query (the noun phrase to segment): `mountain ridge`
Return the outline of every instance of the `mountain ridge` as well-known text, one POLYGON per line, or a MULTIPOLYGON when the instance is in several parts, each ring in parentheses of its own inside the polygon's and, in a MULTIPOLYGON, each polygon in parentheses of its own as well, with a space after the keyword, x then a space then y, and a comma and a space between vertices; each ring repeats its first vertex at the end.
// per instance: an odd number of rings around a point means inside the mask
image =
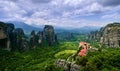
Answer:
MULTIPOLYGON (((100 28, 100 27, 86 26, 85 26, 78 28, 69 28, 65 27, 67 28, 63 27, 54 26, 55 32, 58 33, 68 32, 75 33, 90 33, 92 31, 99 30, 100 28)), ((39 26, 35 26, 37 27, 30 25, 27 24, 27 23, 16 21, 9 21, 6 23, 13 23, 14 24, 16 28, 23 28, 24 31, 25 29, 25 33, 29 33, 33 30, 35 30, 37 32, 42 30, 43 29, 43 25, 39 26)))
POLYGON ((35 27, 31 25, 25 24, 27 23, 16 21, 9 21, 6 23, 11 23, 15 25, 15 28, 21 28, 26 32, 24 33, 29 33, 33 30, 35 30, 37 32, 42 30, 41 26, 40 28, 35 27))

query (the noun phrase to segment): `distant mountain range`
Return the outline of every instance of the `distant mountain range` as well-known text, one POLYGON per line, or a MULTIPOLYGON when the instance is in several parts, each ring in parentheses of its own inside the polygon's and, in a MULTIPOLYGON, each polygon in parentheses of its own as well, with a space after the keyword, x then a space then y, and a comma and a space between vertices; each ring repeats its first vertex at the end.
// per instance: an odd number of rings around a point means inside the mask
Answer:
POLYGON ((42 27, 38 28, 31 25, 29 25, 23 22, 14 21, 10 21, 7 23, 11 23, 15 25, 15 28, 24 28, 22 29, 26 32, 24 33, 29 33, 33 30, 35 30, 37 32, 42 30, 42 27))
MULTIPOLYGON (((100 28, 100 27, 86 26, 79 28, 69 29, 71 28, 65 28, 54 26, 56 34, 57 33, 69 32, 72 33, 88 33, 92 31, 99 30, 100 28)), ((24 33, 29 33, 33 30, 35 30, 37 32, 42 30, 43 29, 43 25, 38 27, 35 27, 31 25, 29 25, 23 22, 14 21, 10 21, 7 23, 13 23, 15 26, 15 28, 24 28, 22 29, 26 32, 24 33)))
POLYGON ((63 33, 64 32, 77 33, 90 33, 91 31, 95 31, 100 29, 100 27, 87 26, 83 26, 85 27, 71 29, 63 28, 55 28, 55 30, 57 33, 61 33, 62 32, 63 33))

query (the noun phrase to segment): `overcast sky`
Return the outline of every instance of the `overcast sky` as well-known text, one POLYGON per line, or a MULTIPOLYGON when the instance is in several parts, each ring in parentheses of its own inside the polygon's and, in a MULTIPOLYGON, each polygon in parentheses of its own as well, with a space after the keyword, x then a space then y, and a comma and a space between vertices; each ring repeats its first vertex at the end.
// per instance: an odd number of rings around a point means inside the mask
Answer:
POLYGON ((120 22, 120 0, 0 0, 0 21, 21 21, 31 25, 36 26, 48 24, 60 27, 70 27, 77 28, 85 26, 103 26, 111 22, 120 22))

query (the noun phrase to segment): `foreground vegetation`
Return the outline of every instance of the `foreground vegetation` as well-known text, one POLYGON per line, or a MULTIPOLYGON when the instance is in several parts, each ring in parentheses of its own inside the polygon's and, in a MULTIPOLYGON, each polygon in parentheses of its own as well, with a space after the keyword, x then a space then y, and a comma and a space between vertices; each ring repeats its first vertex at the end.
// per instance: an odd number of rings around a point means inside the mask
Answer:
POLYGON ((84 68, 80 70, 87 71, 120 71, 120 49, 117 49, 113 48, 115 49, 109 48, 105 48, 107 49, 102 49, 102 51, 94 52, 89 52, 87 57, 78 58, 77 61, 80 65, 81 63, 83 67, 84 68))
MULTIPOLYGON (((36 49, 32 49, 28 51, 24 52, 11 52, 0 50, 0 71, 63 71, 63 69, 55 67, 54 62, 55 64, 56 59, 66 59, 73 54, 76 53, 78 47, 78 43, 74 42, 62 42, 64 43, 60 43, 60 44, 53 47, 37 47, 36 49)), ((78 64, 82 66, 81 71, 119 71, 120 69, 120 49, 118 48, 100 48, 100 50, 95 52, 89 52, 87 57, 77 57, 75 61, 77 61, 74 63, 78 64)), ((99 45, 94 45, 94 47, 97 46, 99 45)))
POLYGON ((30 51, 22 52, 11 52, 0 50, 0 70, 3 71, 34 71, 32 70, 37 71, 45 71, 47 68, 48 67, 51 65, 53 65, 57 58, 55 58, 55 54, 66 49, 66 50, 69 49, 74 49, 74 50, 77 48, 73 48, 77 46, 74 44, 70 44, 72 43, 69 42, 65 43, 59 44, 59 46, 49 47, 38 47, 34 49, 28 50, 30 51))

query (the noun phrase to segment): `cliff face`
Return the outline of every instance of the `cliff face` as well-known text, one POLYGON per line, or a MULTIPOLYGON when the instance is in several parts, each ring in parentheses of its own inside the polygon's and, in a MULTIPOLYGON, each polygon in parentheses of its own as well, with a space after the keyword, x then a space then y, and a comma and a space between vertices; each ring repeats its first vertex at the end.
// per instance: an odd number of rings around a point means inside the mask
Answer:
POLYGON ((100 40, 100 36, 101 36, 99 31, 92 31, 88 37, 90 40, 99 41, 100 40))
POLYGON ((103 33, 100 40, 101 42, 102 43, 108 46, 113 47, 120 47, 120 24, 118 23, 114 23, 116 24, 109 24, 104 28, 103 33))
POLYGON ((36 42, 36 40, 35 42, 36 38, 35 31, 33 30, 30 35, 30 46, 34 48, 35 48, 36 42))
POLYGON ((43 32, 43 37, 48 44, 50 46, 55 44, 53 43, 55 43, 57 39, 56 40, 56 35, 55 35, 53 26, 49 25, 45 25, 43 32))
POLYGON ((0 22, 0 47, 2 48, 7 47, 6 43, 7 45, 6 41, 7 43, 7 32, 6 34, 7 29, 6 31, 7 26, 8 25, 6 25, 2 22, 0 22))
POLYGON ((41 47, 43 43, 43 32, 41 31, 39 31, 36 36, 37 38, 37 45, 38 43, 41 47))
POLYGON ((0 22, 0 39, 5 39, 7 36, 4 30, 6 26, 6 25, 3 24, 5 23, 0 22))
POLYGON ((38 45, 42 46, 47 44, 46 43, 50 46, 51 46, 57 43, 57 37, 54 31, 54 30, 53 26, 49 25, 45 25, 44 29, 42 30, 44 31, 39 31, 36 35, 35 31, 32 31, 30 35, 30 40, 28 41, 27 42, 26 37, 23 29, 21 28, 15 28, 13 24, 9 23, 0 22, 0 48, 2 48, 11 51, 9 50, 14 50, 12 51, 17 50, 19 51, 28 50, 30 45, 30 47, 35 48, 37 44, 38 45), (28 44, 29 42, 29 45, 28 44))
POLYGON ((57 42, 57 37, 54 31, 54 29, 52 25, 45 25, 45 26, 42 31, 37 32, 37 33, 36 35, 35 31, 33 31, 31 32, 30 41, 31 48, 35 48, 37 44, 38 45, 43 47, 45 45, 51 46, 57 43, 58 41, 57 42))
POLYGON ((100 31, 96 32, 92 32, 89 36, 92 40, 96 40, 101 43, 110 47, 120 47, 120 23, 113 23, 109 24, 106 26, 100 29, 100 31), (94 35, 95 34, 97 35, 94 35))
POLYGON ((18 50, 19 51, 24 50, 28 50, 29 47, 27 42, 25 36, 24 32, 22 28, 17 28, 15 29, 14 25, 10 23, 8 23, 0 22, 0 47, 6 50, 10 50, 8 51, 13 50, 18 50))
POLYGON ((24 32, 22 28, 16 28, 13 33, 14 37, 11 39, 15 41, 11 43, 12 45, 13 48, 14 46, 13 51, 14 49, 19 51, 28 50, 29 48, 28 41, 27 43, 26 38, 24 32), (16 45, 16 49, 15 47, 16 45))

